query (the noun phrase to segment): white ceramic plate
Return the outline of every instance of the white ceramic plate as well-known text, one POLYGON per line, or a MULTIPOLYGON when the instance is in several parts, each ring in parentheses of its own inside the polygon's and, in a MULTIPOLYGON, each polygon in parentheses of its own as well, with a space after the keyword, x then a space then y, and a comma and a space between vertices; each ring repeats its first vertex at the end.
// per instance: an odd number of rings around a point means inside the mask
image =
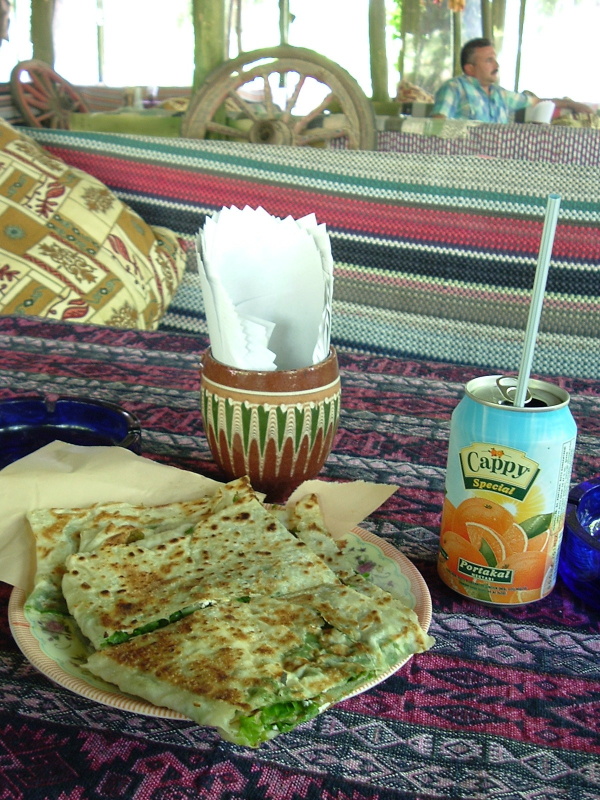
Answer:
MULTIPOLYGON (((31 664, 53 681, 75 693, 105 705, 149 716, 173 719, 188 719, 182 715, 169 709, 158 707, 142 699, 123 693, 115 686, 105 682, 88 672, 83 664, 92 651, 71 616, 58 623, 56 616, 43 622, 38 618, 28 618, 24 609, 25 593, 14 587, 9 600, 9 620, 12 634, 20 649, 31 664)), ((414 565, 393 546, 375 535, 356 527, 347 537, 350 546, 344 551, 355 554, 357 571, 369 574, 375 583, 406 602, 416 613, 423 629, 428 631, 432 612, 431 599, 426 583, 414 565)), ((374 681, 347 695, 344 699, 363 692, 386 679, 410 659, 404 659, 374 681)))

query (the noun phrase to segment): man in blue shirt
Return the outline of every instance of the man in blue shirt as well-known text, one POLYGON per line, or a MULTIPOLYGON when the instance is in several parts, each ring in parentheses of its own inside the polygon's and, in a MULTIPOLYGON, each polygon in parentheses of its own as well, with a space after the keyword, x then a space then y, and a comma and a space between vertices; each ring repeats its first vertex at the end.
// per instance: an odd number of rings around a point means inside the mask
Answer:
MULTIPOLYGON (((485 38, 479 38, 468 42, 462 47, 461 58, 462 75, 446 81, 437 91, 431 116, 442 118, 476 120, 483 122, 507 123, 511 120, 515 112, 540 102, 539 98, 527 94, 509 91, 497 85, 499 68, 495 50, 490 40, 485 38)), ((589 106, 566 99, 552 99, 558 108, 567 108, 575 112, 591 113, 589 106)))

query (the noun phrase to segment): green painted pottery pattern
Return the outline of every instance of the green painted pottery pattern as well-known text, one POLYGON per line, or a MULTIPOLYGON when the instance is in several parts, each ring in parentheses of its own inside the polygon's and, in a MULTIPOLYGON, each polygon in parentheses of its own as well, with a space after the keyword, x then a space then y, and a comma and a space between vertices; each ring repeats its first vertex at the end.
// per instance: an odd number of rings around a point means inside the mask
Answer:
POLYGON ((228 479, 248 474, 254 487, 274 500, 284 497, 303 481, 317 476, 330 453, 339 422, 341 394, 338 365, 334 350, 321 365, 300 370, 267 373, 235 370, 215 362, 208 351, 204 354, 201 383, 201 408, 206 436, 214 459, 228 479))

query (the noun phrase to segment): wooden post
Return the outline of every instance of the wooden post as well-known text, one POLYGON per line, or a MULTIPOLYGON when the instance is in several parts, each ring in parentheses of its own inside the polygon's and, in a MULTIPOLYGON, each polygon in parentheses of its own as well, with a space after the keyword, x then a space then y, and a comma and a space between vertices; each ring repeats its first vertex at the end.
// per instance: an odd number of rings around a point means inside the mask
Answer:
POLYGON ((386 7, 385 0, 369 0, 369 37, 372 96, 373 101, 385 102, 389 100, 388 77, 388 66, 386 48, 386 7))
POLYGON ((54 68, 55 57, 52 30, 55 2, 55 0, 32 0, 31 9, 31 31, 32 53, 34 59, 43 61, 51 67, 54 68))
POLYGON ((193 85, 194 90, 198 89, 212 70, 224 62, 227 58, 226 49, 225 0, 192 0, 192 6, 195 46, 194 45, 195 67, 193 85))

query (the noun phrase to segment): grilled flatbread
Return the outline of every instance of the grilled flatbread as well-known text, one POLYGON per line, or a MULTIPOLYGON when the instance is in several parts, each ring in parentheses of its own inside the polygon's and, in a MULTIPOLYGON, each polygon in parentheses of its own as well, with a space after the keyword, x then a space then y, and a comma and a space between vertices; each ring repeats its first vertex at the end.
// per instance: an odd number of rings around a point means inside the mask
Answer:
POLYGON ((328 529, 316 494, 308 494, 291 506, 278 508, 276 513, 285 526, 299 539, 307 544, 337 576, 339 580, 360 590, 363 584, 367 584, 367 590, 372 584, 356 571, 356 560, 353 556, 346 553, 347 539, 343 537, 334 539, 328 529))
POLYGON ((308 720, 341 698, 377 680, 410 655, 428 649, 434 641, 422 630, 414 611, 355 571, 353 558, 344 551, 345 540, 335 540, 329 535, 315 495, 308 496, 291 508, 269 510, 260 502, 246 478, 224 485, 210 497, 191 502, 148 507, 116 503, 85 509, 56 509, 28 515, 37 541, 38 570, 35 588, 26 605, 31 613, 48 617, 48 612, 69 613, 91 643, 88 670, 132 694, 183 713, 200 724, 217 727, 225 739, 253 747, 308 720))
POLYGON ((59 613, 68 613, 61 589, 62 577, 65 571, 65 563, 68 556, 78 551, 79 545, 79 518, 84 517, 89 513, 89 509, 78 510, 60 509, 42 509, 28 512, 26 516, 35 538, 36 548, 36 571, 34 589, 27 600, 27 606, 41 613, 55 611, 59 613))
POLYGON ((258 595, 277 596, 324 583, 338 583, 335 574, 309 547, 290 533, 252 493, 235 492, 230 503, 222 503, 222 497, 216 495, 214 507, 218 509, 195 526, 187 534, 170 536, 168 531, 148 536, 141 530, 133 544, 123 544, 108 537, 93 551, 76 553, 67 558, 62 590, 70 612, 96 649, 166 624, 194 610, 209 605, 258 595))
POLYGON ((94 550, 106 541, 128 543, 155 535, 163 535, 168 531, 170 535, 183 534, 212 512, 215 500, 211 497, 192 501, 174 503, 157 506, 142 506, 123 503, 104 504, 81 509, 42 509, 29 512, 26 516, 35 538, 37 563, 34 591, 27 602, 41 612, 61 608, 66 613, 61 588, 67 558, 76 552, 94 550))
POLYGON ((381 609, 378 604, 344 586, 327 584, 303 593, 278 598, 254 597, 247 603, 232 602, 198 611, 171 625, 93 654, 86 665, 93 673, 157 705, 176 709, 200 724, 217 727, 224 739, 253 747, 311 718, 352 690, 364 685, 410 654, 428 649, 432 639, 423 633, 413 612, 405 608, 381 609))
POLYGON ((282 519, 287 528, 308 545, 323 558, 338 556, 340 551, 338 546, 329 533, 319 505, 318 498, 315 494, 309 494, 302 498, 291 506, 285 508, 285 515, 282 519))

